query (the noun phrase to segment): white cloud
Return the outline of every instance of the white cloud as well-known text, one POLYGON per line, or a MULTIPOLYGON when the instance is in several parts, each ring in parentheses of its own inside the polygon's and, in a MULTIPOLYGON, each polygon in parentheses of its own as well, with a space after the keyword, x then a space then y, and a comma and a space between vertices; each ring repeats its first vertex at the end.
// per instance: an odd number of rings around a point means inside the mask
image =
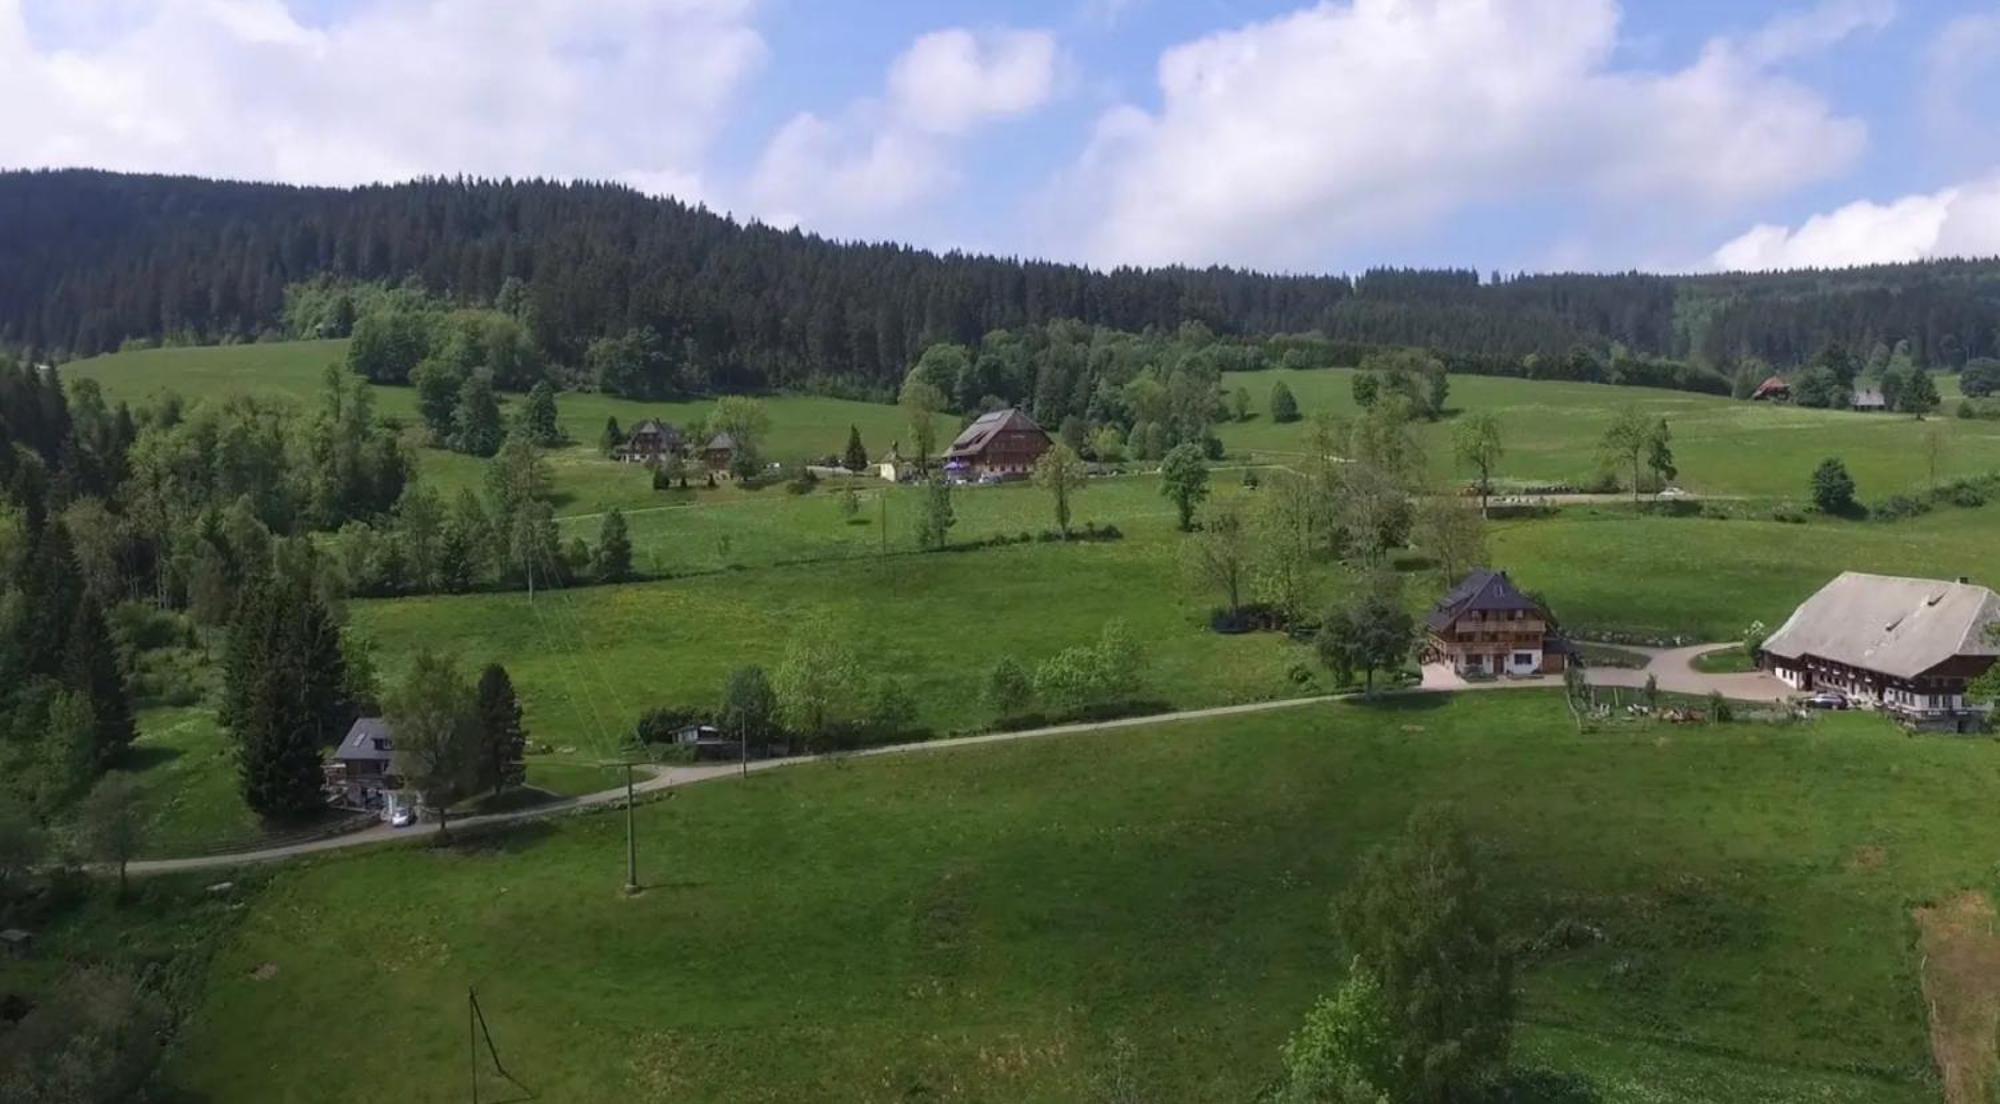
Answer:
POLYGON ((952 162, 961 140, 983 124, 1028 113, 1048 102, 1056 90, 1058 53, 1054 37, 1046 31, 1003 30, 976 32, 955 28, 922 35, 889 67, 882 96, 859 100, 831 119, 809 111, 792 117, 769 141, 752 176, 749 193, 761 217, 778 225, 806 223, 830 233, 859 233, 883 229, 885 217, 907 210, 948 190, 959 179, 952 162))
POLYGON ((2000 99, 1994 92, 1992 76, 2000 67, 2000 7, 1990 13, 1962 15, 1946 24, 1933 40, 1924 69, 1923 96, 1929 127, 1941 145, 1967 150, 1987 148, 2000 133, 1995 121, 1995 112, 2000 110, 2000 99))
POLYGON ((1839 171, 1855 160, 1866 141, 1862 123, 1836 116, 1820 96, 1772 71, 1771 66, 1888 18, 1884 4, 1832 2, 1741 40, 1715 39, 1687 67, 1662 73, 1621 70, 1612 65, 1620 14, 1614 0, 1329 0, 1302 11, 1180 45, 1159 59, 1159 108, 1118 107, 1102 116, 1086 154, 1051 192, 1066 238, 1099 263, 1224 262, 1323 268, 1330 252, 1416 229, 1475 205, 1527 199, 1585 201, 1649 216, 1688 210, 1707 216, 1839 171))
POLYGON ((1847 266, 1951 257, 2000 255, 2000 171, 1986 178, 1933 193, 1907 196, 1885 204, 1861 200, 1810 218, 1795 229, 1762 223, 1714 251, 1713 264, 1728 270, 1763 270, 1847 266))
POLYGON ((766 57, 764 41, 749 23, 754 0, 510 0, 503 13, 486 0, 417 0, 372 3, 322 25, 303 24, 280 0, 165 0, 149 6, 106 5, 96 20, 66 24, 61 47, 32 40, 20 0, 0 0, 1 166, 78 165, 341 184, 433 174, 524 175, 613 178, 698 197, 702 159, 734 94, 766 57))

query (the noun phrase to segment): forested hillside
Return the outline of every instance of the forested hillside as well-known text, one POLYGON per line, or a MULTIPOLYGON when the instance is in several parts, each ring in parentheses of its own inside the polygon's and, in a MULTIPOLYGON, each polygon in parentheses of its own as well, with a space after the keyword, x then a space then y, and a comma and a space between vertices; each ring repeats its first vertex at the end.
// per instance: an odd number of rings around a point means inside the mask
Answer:
POLYGON ((1473 271, 1372 271, 1359 276, 1271 276, 1226 269, 1091 270, 1075 266, 841 242, 753 225, 610 184, 445 180, 352 189, 308 188, 83 171, 0 173, 0 345, 56 357, 103 352, 131 339, 234 341, 280 331, 286 287, 320 274, 356 280, 419 281, 427 291, 466 304, 494 302, 513 283, 543 356, 577 366, 593 339, 649 330, 684 358, 687 377, 713 390, 830 383, 891 387, 934 341, 974 342, 990 331, 1069 319, 1129 332, 1199 322, 1221 335, 1319 332, 1339 343, 1422 346, 1495 357, 1568 356, 1578 347, 1695 360, 1727 374, 1741 357, 1794 366, 1834 341, 1862 350, 1907 340, 1917 361, 1941 367, 2000 352, 2000 262, 1947 262, 1780 275, 1548 275, 1482 279, 1473 271))

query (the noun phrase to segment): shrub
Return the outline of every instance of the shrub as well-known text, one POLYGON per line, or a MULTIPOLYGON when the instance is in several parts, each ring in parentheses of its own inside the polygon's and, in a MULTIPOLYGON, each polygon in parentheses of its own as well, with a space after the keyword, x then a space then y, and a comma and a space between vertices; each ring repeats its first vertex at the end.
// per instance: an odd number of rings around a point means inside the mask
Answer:
POLYGON ((1733 719, 1733 711, 1728 701, 1717 691, 1711 691, 1708 697, 1708 717, 1710 721, 1720 723, 1727 722, 1733 719))
POLYGON ((1004 716, 1020 712, 1032 705, 1034 692, 1028 672, 1012 656, 1002 656, 989 672, 984 690, 985 702, 994 713, 1004 716))
POLYGON ((1795 504, 1787 502, 1782 502, 1773 506, 1771 510, 1771 519, 1780 523, 1793 524, 1803 524, 1808 520, 1805 512, 1795 504))
POLYGON ((1831 457, 1821 462, 1812 475, 1810 487, 1814 504, 1822 512, 1831 515, 1846 515, 1856 512, 1856 484, 1840 458, 1831 457))
POLYGON ((1911 495, 1897 494, 1888 497, 1872 509, 1871 513, 1876 519, 1887 522, 1906 520, 1917 517, 1929 512, 1930 508, 1928 503, 1911 495))
POLYGON ((812 492, 819 484, 819 477, 808 468, 801 468, 797 475, 786 483, 786 489, 790 494, 801 495, 812 492))

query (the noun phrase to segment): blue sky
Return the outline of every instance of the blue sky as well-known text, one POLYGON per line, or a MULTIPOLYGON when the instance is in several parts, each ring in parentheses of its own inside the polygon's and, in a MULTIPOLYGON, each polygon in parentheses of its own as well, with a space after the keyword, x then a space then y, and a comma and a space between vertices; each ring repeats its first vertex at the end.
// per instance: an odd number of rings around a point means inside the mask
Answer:
POLYGON ((810 2, 806 0, 72 0, 0 0, 0 137, 0 166, 76 165, 339 184, 433 173, 611 178, 746 216, 827 233, 1096 263, 1219 263, 1300 271, 1352 271, 1375 264, 1467 265, 1484 270, 1783 267, 2000 251, 2000 0, 1328 0, 1094 0, 810 2))

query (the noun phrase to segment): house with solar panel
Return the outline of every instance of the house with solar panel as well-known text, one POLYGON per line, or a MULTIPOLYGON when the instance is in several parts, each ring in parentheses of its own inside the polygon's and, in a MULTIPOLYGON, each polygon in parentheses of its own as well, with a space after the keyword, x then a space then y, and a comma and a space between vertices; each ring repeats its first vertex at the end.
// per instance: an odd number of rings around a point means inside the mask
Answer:
POLYGON ((392 735, 386 720, 381 717, 363 717, 355 720, 340 744, 322 764, 324 779, 329 798, 335 804, 354 809, 378 809, 384 806, 388 794, 401 788, 401 780, 394 773, 392 735))
POLYGON ((1007 408, 982 415, 967 426, 953 441, 945 453, 943 469, 947 478, 960 482, 999 482, 1025 478, 1032 473, 1037 462, 1053 445, 1051 436, 1019 408, 1007 408))

